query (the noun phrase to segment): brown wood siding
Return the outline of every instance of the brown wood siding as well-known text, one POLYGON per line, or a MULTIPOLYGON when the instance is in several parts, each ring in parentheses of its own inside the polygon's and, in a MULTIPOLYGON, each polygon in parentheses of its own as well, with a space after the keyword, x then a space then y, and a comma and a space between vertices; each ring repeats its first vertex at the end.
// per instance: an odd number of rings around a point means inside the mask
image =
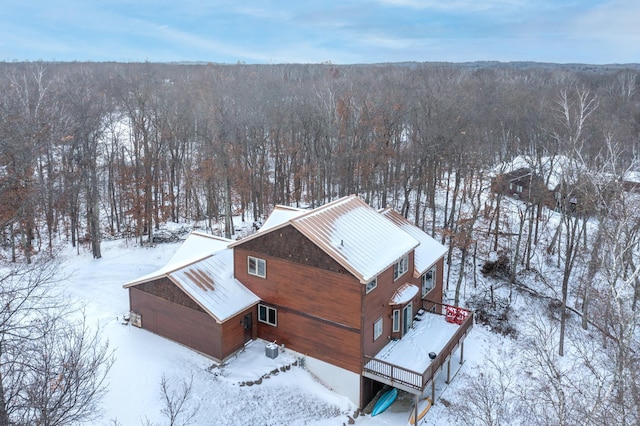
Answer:
POLYGON ((197 350, 218 359, 224 359, 224 353, 222 349, 221 328, 212 317, 206 314, 140 290, 136 287, 130 287, 129 291, 131 311, 140 314, 142 318, 142 328, 197 350))
POLYGON ((235 247, 234 252, 234 265, 236 278, 268 305, 278 309, 278 327, 258 322, 258 337, 283 344, 296 351, 338 366, 359 374, 361 370, 361 340, 360 331, 362 322, 361 307, 363 284, 293 228, 289 226, 235 247), (254 256, 266 260, 266 279, 249 275, 247 269, 247 256, 254 256))
POLYGON ((235 248, 241 248, 245 250, 286 260, 292 262, 325 270, 345 274, 349 274, 349 272, 337 262, 292 226, 289 225, 268 233, 261 237, 256 238, 240 244, 235 248))
POLYGON ((274 341, 300 353, 310 356, 359 374, 361 373, 360 334, 358 330, 351 330, 315 320, 306 316, 282 308, 277 311, 277 327, 258 322, 258 335, 268 341, 274 341))
POLYGON ((179 304, 184 306, 204 313, 205 311, 183 291, 172 282, 169 278, 164 277, 153 281, 140 284, 133 286, 139 290, 154 295, 171 302, 179 304))
POLYGON ((361 327, 361 291, 364 286, 353 276, 332 272, 245 250, 244 247, 235 247, 234 252, 234 265, 236 278, 261 299, 267 303, 282 306, 339 324, 358 329, 361 327), (260 257, 266 261, 266 278, 255 277, 247 273, 247 259, 248 255, 260 257))
MULTIPOLYGON (((409 256, 409 270, 395 281, 393 279, 393 265, 378 275, 377 287, 367 294, 364 294, 364 307, 363 342, 363 353, 372 357, 381 350, 397 333, 392 333, 392 315, 394 309, 402 308, 398 306, 390 306, 389 303, 397 289, 406 283, 414 284, 420 288, 421 283, 420 278, 413 278, 414 264, 414 252, 412 251, 409 256), (381 316, 383 319, 383 332, 381 336, 374 341, 374 324, 381 316)), ((420 308, 420 291, 413 301, 413 314, 420 308)))
POLYGON ((223 359, 239 350, 243 347, 245 342, 244 337, 244 316, 250 312, 252 315, 252 339, 257 338, 257 326, 256 322, 257 314, 257 308, 254 306, 230 318, 221 325, 222 337, 223 359))

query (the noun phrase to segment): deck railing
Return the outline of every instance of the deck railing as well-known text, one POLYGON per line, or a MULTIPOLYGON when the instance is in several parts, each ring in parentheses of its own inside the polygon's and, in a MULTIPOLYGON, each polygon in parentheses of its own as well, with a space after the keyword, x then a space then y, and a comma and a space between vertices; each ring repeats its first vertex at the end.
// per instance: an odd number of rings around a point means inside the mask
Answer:
MULTIPOLYGON (((415 372, 373 357, 363 356, 363 372, 376 376, 391 384, 399 384, 422 392, 437 372, 451 355, 472 326, 474 321, 472 312, 462 308, 456 307, 458 309, 463 309, 469 313, 451 338, 440 352, 436 356, 426 369, 422 372, 415 372)), ((428 301, 423 301, 423 310, 427 307, 439 306, 445 309, 453 306, 440 303, 428 301)), ((445 316, 445 314, 439 313, 435 314, 445 316)))

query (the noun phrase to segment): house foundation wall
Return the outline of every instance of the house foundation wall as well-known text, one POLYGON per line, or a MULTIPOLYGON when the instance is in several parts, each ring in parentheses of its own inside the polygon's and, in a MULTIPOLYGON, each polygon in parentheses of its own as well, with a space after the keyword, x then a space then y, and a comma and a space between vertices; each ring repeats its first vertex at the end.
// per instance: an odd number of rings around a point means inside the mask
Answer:
POLYGON ((303 360, 305 368, 311 373, 324 385, 339 394, 346 397, 357 406, 360 406, 360 387, 361 377, 360 375, 312 357, 307 356, 291 351, 297 355, 297 358, 303 360))

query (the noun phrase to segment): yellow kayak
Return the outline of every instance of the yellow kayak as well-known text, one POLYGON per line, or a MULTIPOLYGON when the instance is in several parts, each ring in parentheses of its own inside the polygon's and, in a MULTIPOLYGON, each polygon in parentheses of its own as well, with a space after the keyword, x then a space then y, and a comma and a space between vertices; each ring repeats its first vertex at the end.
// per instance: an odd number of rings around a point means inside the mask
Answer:
MULTIPOLYGON (((430 408, 432 404, 432 400, 428 397, 418 402, 418 421, 420 421, 426 414, 430 408)), ((410 425, 416 425, 415 416, 415 409, 412 404, 409 420, 410 425)))

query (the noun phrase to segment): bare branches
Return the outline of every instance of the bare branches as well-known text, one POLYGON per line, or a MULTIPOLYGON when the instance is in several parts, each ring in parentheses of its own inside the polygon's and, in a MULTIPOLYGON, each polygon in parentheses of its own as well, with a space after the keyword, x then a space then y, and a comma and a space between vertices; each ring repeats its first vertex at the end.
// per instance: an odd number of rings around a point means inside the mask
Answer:
POLYGON ((65 425, 93 419, 99 414, 98 405, 106 389, 106 376, 112 363, 111 353, 107 343, 102 342, 100 330, 91 330, 83 318, 73 314, 69 305, 56 295, 51 286, 58 274, 56 261, 38 259, 35 263, 22 267, 4 268, 0 292, 0 423, 35 424, 46 426, 65 425))

